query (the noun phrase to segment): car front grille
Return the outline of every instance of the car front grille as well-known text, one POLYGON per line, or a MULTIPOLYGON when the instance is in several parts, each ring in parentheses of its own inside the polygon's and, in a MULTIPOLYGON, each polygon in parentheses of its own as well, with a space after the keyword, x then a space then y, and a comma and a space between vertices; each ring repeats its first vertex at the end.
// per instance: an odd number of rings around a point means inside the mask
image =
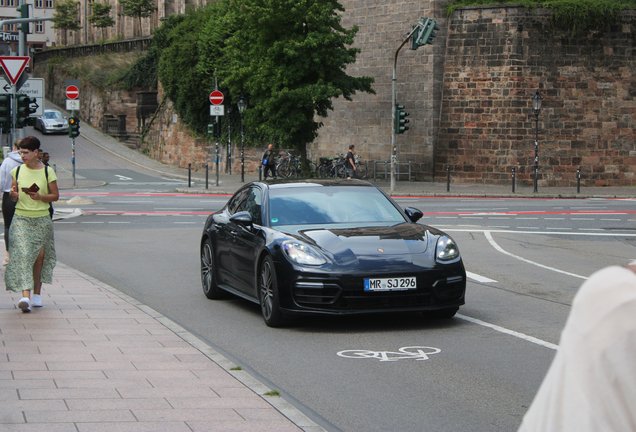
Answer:
POLYGON ((344 276, 334 281, 309 281, 303 280, 294 282, 292 292, 294 301, 298 306, 316 309, 335 311, 378 310, 399 310, 412 309, 419 310, 452 304, 463 304, 463 299, 466 282, 463 276, 440 277, 443 275, 421 275, 417 277, 418 289, 412 291, 366 292, 363 289, 363 278, 344 276))

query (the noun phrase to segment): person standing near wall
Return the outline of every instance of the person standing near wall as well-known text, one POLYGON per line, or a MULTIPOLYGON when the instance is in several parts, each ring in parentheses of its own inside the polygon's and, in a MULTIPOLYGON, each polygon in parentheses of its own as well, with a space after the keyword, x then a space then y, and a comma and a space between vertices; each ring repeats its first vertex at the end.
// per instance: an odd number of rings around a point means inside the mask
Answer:
POLYGON ((355 162, 355 151, 353 143, 349 146, 349 150, 346 156, 346 166, 348 175, 348 179, 354 178, 356 177, 355 173, 356 169, 355 162))
POLYGON ((5 272, 5 283, 7 291, 22 292, 23 296, 17 306, 24 312, 30 312, 31 306, 41 307, 42 303, 40 295, 42 282, 50 284, 56 261, 52 221, 49 212, 50 203, 58 200, 59 196, 56 173, 38 161, 40 143, 38 139, 31 136, 23 139, 19 144, 23 165, 15 168, 10 172, 13 178, 10 194, 12 200, 17 201, 15 214, 10 227, 9 238, 10 259, 5 272))
POLYGON ((273 145, 269 144, 268 148, 263 155, 262 159, 264 168, 264 179, 266 180, 268 175, 268 171, 271 172, 273 179, 277 179, 276 172, 276 168, 275 153, 273 149, 273 145))
POLYGON ((19 149, 20 140, 15 140, 13 147, 13 151, 9 153, 0 166, 0 182, 2 186, 3 193, 2 200, 2 209, 4 225, 4 238, 6 253, 6 257, 3 262, 3 265, 7 265, 9 261, 9 231, 12 219, 15 211, 16 203, 10 198, 10 194, 12 183, 11 171, 18 166, 22 165, 21 155, 19 149))

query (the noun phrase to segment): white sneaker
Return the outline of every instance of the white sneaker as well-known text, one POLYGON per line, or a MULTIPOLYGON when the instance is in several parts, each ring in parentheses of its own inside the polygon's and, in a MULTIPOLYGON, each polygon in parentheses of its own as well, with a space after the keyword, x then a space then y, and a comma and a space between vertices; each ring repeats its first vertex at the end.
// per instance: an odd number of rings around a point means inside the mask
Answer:
POLYGON ((40 295, 32 294, 31 299, 31 306, 34 307, 41 307, 43 306, 42 302, 41 297, 40 295))
POLYGON ((24 297, 19 301, 18 305, 18 309, 19 308, 24 312, 29 312, 31 311, 30 306, 30 302, 29 298, 24 297))

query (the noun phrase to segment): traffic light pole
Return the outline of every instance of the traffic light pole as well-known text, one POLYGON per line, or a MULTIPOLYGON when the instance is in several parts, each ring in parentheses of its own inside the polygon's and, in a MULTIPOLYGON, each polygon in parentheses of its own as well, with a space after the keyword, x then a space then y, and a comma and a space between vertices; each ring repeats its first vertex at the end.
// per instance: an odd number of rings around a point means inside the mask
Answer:
POLYGON ((391 160, 390 169, 391 173, 390 177, 391 181, 390 189, 391 193, 395 191, 396 181, 395 172, 397 157, 396 131, 397 91, 397 64, 398 54, 401 49, 419 28, 417 24, 400 45, 396 51, 394 57, 392 84, 392 117, 391 125, 392 123, 391 142, 391 160))

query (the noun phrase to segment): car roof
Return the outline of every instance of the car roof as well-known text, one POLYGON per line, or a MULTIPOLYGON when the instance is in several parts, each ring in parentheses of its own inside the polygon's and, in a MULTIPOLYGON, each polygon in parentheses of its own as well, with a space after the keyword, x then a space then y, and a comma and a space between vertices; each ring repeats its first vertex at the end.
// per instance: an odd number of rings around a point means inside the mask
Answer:
POLYGON ((277 189, 300 188, 318 187, 322 186, 324 187, 343 186, 370 187, 374 188, 375 186, 365 181, 353 179, 302 179, 298 180, 275 180, 264 183, 267 187, 274 190, 277 189))

